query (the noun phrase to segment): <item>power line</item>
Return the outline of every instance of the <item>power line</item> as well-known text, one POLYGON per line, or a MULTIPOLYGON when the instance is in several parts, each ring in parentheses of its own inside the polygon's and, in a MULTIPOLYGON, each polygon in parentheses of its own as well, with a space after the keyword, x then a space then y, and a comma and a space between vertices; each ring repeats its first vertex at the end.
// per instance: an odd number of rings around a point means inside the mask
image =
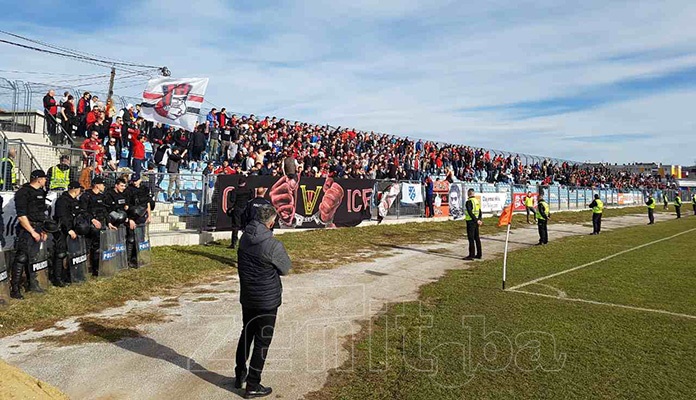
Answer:
POLYGON ((63 53, 51 50, 44 49, 15 42, 8 41, 0 38, 0 42, 24 48, 47 53, 81 60, 85 60, 112 65, 116 65, 146 68, 160 68, 155 66, 124 62, 105 60, 104 57, 98 58, 93 57, 77 53, 76 51, 67 50, 48 44, 30 39, 8 32, 0 30, 0 33, 2 33, 28 41, 48 47, 56 49, 60 49, 63 53))

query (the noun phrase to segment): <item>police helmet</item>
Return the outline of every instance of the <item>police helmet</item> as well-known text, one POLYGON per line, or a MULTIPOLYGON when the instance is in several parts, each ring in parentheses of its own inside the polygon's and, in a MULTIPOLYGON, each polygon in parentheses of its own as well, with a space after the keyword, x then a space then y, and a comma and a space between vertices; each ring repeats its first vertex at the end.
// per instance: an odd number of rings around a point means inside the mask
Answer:
POLYGON ((88 215, 83 213, 79 215, 75 218, 74 225, 74 230, 76 234, 83 236, 89 234, 91 227, 91 219, 88 215))
POLYGON ((145 217, 147 213, 147 206, 141 205, 140 205, 129 208, 128 213, 131 219, 139 219, 145 217))
POLYGON ((128 218, 128 217, 125 211, 121 211, 120 210, 116 211, 113 211, 108 214, 108 222, 114 226, 119 226, 125 223, 128 218))
POLYGON ((42 227, 45 232, 54 233, 58 232, 60 230, 60 226, 57 222, 53 220, 49 219, 45 220, 42 227))

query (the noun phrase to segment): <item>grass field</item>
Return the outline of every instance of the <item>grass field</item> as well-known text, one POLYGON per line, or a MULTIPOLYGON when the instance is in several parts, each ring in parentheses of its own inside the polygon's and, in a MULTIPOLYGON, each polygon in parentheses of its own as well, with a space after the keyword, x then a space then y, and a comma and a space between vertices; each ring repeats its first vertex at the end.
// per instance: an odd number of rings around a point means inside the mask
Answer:
MULTIPOLYGON (((169 296, 171 292, 180 291, 199 283, 225 279, 236 272, 236 252, 225 248, 229 241, 223 241, 215 246, 182 246, 160 247, 153 249, 153 263, 146 268, 125 271, 110 279, 91 280, 84 284, 61 288, 52 288, 44 295, 27 294, 24 301, 12 301, 11 305, 0 309, 0 337, 31 328, 48 328, 61 319, 100 311, 110 307, 119 306, 132 299, 146 299, 152 296, 169 296)), ((409 223, 397 225, 385 225, 292 233, 278 236, 285 245, 293 262, 293 273, 302 273, 320 269, 330 269, 350 262, 365 261, 387 255, 394 245, 405 245, 419 243, 453 242, 465 236, 464 220, 433 223, 409 223)), ((590 211, 555 213, 551 223, 586 223, 590 218, 590 211)), ((605 217, 627 215, 645 211, 645 207, 605 209, 605 217)), ((481 231, 482 235, 497 233, 504 229, 496 226, 497 218, 486 218, 481 231)), ((516 218, 512 227, 523 226, 522 218, 516 218)))
POLYGON ((693 399, 696 393, 696 258, 693 251, 696 238, 696 218, 691 217, 648 226, 626 228, 596 236, 570 237, 543 246, 512 252, 509 258, 508 288, 517 286, 519 291, 501 291, 501 260, 475 263, 472 269, 451 271, 440 281, 423 287, 419 301, 393 305, 366 327, 355 343, 352 363, 332 373, 324 390, 310 395, 310 399, 600 399, 693 399), (530 284, 526 283, 615 255, 620 252, 624 253, 597 263, 530 284), (667 239, 639 248, 634 248, 660 239, 667 239))

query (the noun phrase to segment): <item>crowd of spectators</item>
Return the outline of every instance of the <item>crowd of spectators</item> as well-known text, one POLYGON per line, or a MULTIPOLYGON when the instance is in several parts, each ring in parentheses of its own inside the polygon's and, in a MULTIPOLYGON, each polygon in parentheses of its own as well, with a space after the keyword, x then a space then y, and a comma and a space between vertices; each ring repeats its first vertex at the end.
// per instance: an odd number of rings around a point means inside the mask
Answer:
POLYGON ((518 155, 501 155, 485 149, 413 139, 346 128, 297 122, 272 117, 240 116, 228 113, 226 109, 212 109, 193 132, 149 122, 140 117, 140 105, 130 105, 117 111, 111 102, 103 103, 86 92, 76 104, 67 94, 60 102, 60 115, 68 113, 66 132, 87 138, 81 147, 97 153, 96 172, 114 170, 127 166, 137 171, 149 167, 163 173, 170 173, 169 157, 176 148, 183 157, 180 165, 208 174, 283 175, 291 164, 301 176, 411 180, 420 181, 429 175, 458 181, 516 184, 538 183, 599 188, 631 188, 648 189, 665 187, 658 176, 617 171, 604 166, 547 160, 531 161, 518 155))

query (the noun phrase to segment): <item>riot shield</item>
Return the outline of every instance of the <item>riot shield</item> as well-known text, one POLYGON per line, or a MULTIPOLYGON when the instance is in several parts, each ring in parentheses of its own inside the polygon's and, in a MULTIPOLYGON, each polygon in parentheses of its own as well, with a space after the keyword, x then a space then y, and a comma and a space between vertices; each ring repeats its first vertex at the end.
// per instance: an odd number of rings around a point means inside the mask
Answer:
POLYGON ((137 251, 137 255, 138 267, 141 267, 150 264, 152 259, 151 251, 151 247, 149 237, 149 225, 140 225, 136 227, 134 232, 135 236, 137 251))
POLYGON ((126 227, 120 227, 116 230, 108 229, 100 231, 100 245, 101 255, 99 269, 99 277, 109 277, 113 276, 120 271, 128 268, 126 248, 126 227))
MULTIPOLYGON (((48 259, 49 257, 47 246, 47 241, 41 241, 37 242, 32 239, 28 240, 29 254, 31 254, 29 268, 31 272, 36 274, 36 278, 39 285, 42 289, 47 289, 49 285, 48 269, 49 263, 48 259)), ((49 236, 49 240, 51 240, 49 236)))
POLYGON ((8 304, 10 299, 9 294, 9 271, 7 267, 4 251, 0 251, 0 307, 8 304))
POLYGON ((88 267, 87 263, 88 259, 88 253, 85 238, 81 236, 77 236, 76 239, 67 238, 68 266, 70 277, 72 283, 80 283, 85 281, 87 276, 88 267))

